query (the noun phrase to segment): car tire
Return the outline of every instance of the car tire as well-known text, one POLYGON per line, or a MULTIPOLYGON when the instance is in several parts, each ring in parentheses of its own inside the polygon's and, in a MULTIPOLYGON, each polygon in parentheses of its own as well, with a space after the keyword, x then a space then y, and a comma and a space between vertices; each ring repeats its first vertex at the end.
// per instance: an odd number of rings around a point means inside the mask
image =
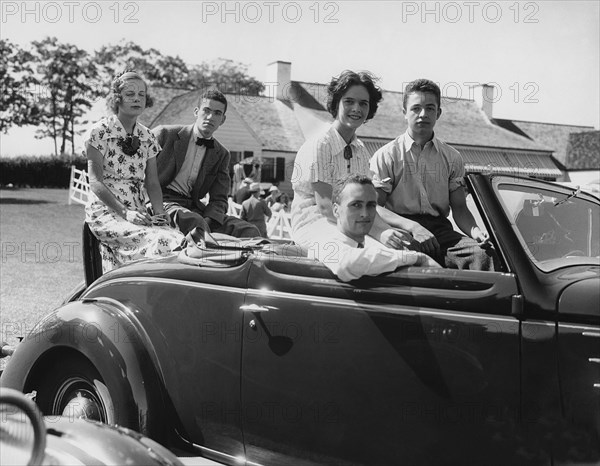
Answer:
POLYGON ((120 412, 118 408, 125 409, 132 404, 127 401, 125 394, 109 390, 97 369, 84 356, 74 355, 69 355, 67 359, 53 360, 49 365, 45 367, 44 374, 38 379, 38 383, 32 384, 31 389, 36 390, 36 402, 45 415, 61 415, 70 417, 91 419, 109 424, 116 424, 136 430, 140 427, 130 421, 135 418, 126 413, 120 412))

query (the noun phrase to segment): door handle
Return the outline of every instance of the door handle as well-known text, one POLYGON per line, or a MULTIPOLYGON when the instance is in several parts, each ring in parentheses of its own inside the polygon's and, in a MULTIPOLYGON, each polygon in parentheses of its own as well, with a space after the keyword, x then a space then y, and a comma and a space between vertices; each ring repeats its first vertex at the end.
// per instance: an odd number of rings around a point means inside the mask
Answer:
POLYGON ((250 312, 255 313, 266 312, 270 311, 268 307, 262 306, 255 304, 247 304, 240 306, 240 308, 239 309, 245 312, 250 312))

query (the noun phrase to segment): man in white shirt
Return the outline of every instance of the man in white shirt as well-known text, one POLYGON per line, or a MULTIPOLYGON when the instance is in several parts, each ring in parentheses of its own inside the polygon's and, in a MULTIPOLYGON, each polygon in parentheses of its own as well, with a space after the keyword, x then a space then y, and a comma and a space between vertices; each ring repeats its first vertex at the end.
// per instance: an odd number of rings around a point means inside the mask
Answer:
POLYGON ((337 236, 327 238, 323 242, 317 243, 309 250, 309 257, 313 257, 320 261, 336 274, 340 280, 345 282, 359 278, 365 275, 378 275, 382 273, 392 271, 401 266, 415 265, 440 268, 439 264, 425 254, 408 250, 398 250, 388 248, 367 235, 375 219, 377 208, 377 193, 370 178, 356 174, 351 174, 334 184, 332 195, 333 213, 337 220, 337 236))

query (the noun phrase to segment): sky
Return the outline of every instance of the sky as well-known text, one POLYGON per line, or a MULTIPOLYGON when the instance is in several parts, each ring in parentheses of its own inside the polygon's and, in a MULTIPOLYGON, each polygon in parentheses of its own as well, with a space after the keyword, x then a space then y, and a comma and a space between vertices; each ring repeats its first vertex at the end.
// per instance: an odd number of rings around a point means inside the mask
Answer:
MULTIPOLYGON (((379 84, 385 89, 401 91, 405 83, 424 76, 439 83, 444 95, 451 97, 474 98, 473 83, 492 83, 495 87, 493 114, 498 118, 600 127, 600 1, 466 1, 444 2, 400 1, 270 1, 231 2, 211 1, 77 1, 27 2, 2 0, 1 37, 23 46, 47 36, 53 36, 92 52, 104 45, 130 40, 146 48, 154 47, 164 54, 178 56, 191 65, 223 57, 246 64, 250 74, 262 81, 266 80, 266 65, 277 60, 292 62, 292 80, 325 83, 345 69, 369 70, 380 78, 379 84)), ((51 153, 49 142, 33 141, 17 128, 1 138, 1 152, 3 156, 41 149, 44 143, 51 153)))

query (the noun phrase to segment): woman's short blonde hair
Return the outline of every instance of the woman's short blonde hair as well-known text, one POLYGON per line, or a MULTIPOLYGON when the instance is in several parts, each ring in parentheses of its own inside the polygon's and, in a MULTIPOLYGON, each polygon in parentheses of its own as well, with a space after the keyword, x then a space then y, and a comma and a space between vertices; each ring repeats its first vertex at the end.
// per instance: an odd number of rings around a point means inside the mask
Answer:
POLYGON ((146 94, 146 108, 152 107, 153 103, 153 99, 148 92, 148 85, 142 76, 134 70, 128 69, 114 77, 111 83, 109 93, 106 99, 107 106, 115 115, 118 111, 118 107, 122 100, 121 93, 125 85, 128 80, 141 80, 145 84, 147 93, 146 94))

